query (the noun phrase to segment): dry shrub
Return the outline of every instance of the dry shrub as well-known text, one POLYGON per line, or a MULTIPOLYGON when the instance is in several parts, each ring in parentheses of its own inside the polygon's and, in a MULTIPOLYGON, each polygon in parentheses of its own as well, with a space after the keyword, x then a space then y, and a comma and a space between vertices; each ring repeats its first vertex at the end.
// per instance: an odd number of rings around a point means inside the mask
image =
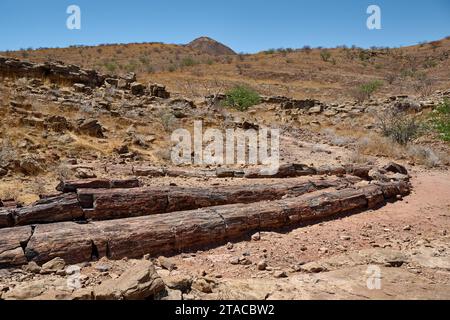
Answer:
POLYGON ((5 185, 7 186, 0 186, 0 199, 7 200, 11 199, 16 200, 18 199, 19 195, 19 191, 17 188, 10 185, 5 185))
POLYGON ((423 127, 422 123, 418 120, 417 116, 413 115, 409 115, 404 112, 400 112, 397 110, 388 110, 378 115, 378 120, 382 133, 386 137, 388 137, 395 142, 401 145, 406 145, 416 138, 421 134, 423 127))
POLYGON ((348 163, 359 164, 367 164, 371 162, 369 158, 358 149, 357 149, 347 157, 347 159, 348 163))
POLYGON ((400 158, 404 151, 404 148, 400 145, 384 137, 381 137, 377 135, 370 135, 361 138, 358 142, 358 150, 364 154, 368 154, 378 156, 382 156, 394 158, 400 158))
POLYGON ((72 174, 72 170, 67 166, 67 164, 62 163, 56 168, 56 172, 58 180, 62 181, 66 180, 70 178, 72 174))
POLYGON ((432 168, 437 167, 443 164, 443 160, 440 155, 430 148, 429 147, 419 146, 410 146, 407 151, 408 155, 414 159, 418 164, 424 165, 429 168, 432 168))

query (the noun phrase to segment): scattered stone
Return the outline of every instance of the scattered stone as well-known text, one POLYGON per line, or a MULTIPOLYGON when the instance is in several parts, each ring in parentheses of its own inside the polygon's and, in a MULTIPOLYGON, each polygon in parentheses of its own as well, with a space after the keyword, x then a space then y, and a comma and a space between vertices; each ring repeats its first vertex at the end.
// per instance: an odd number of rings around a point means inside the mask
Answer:
POLYGON ((78 130, 82 133, 93 137, 100 138, 104 138, 104 129, 100 123, 95 119, 89 119, 87 120, 82 120, 78 127, 78 130))
POLYGON ((189 292, 191 288, 193 280, 191 276, 182 274, 170 275, 162 276, 162 278, 167 287, 174 290, 178 290, 184 293, 189 292))
POLYGON ((37 263, 33 261, 31 261, 26 265, 22 266, 22 270, 29 273, 39 274, 41 270, 41 267, 37 265, 37 263))
POLYGON ((258 262, 257 267, 257 269, 261 271, 266 270, 267 266, 268 266, 266 261, 264 260, 260 260, 262 261, 258 262))
POLYGON ((104 264, 97 264, 94 268, 100 272, 106 272, 110 270, 112 268, 108 265, 104 264))
POLYGON ((132 84, 131 82, 130 89, 132 94, 135 95, 139 96, 144 94, 145 86, 142 84, 138 82, 133 82, 132 84))
POLYGON ((382 168, 385 170, 389 172, 398 173, 405 175, 409 174, 408 173, 407 169, 403 166, 399 164, 392 162, 391 162, 382 168))
POLYGON ((133 266, 123 273, 119 278, 107 280, 102 283, 98 286, 94 288, 94 296, 96 300, 124 299, 125 300, 142 300, 151 298, 165 289, 165 285, 160 277, 157 273, 152 263, 147 260, 140 260, 133 266))
POLYGON ((58 257, 55 258, 49 261, 42 265, 41 271, 41 274, 46 274, 55 273, 60 270, 64 270, 65 266, 66 265, 64 260, 58 257))
POLYGON ((169 99, 170 97, 170 93, 166 91, 166 87, 162 85, 158 84, 150 84, 148 88, 150 92, 151 96, 158 97, 164 99, 169 99))
POLYGON ((27 175, 36 175, 41 172, 43 171, 43 169, 39 162, 31 156, 27 156, 21 160, 20 163, 20 168, 23 173, 27 175))
POLYGON ((284 271, 275 271, 274 273, 274 277, 277 278, 287 278, 288 276, 286 272, 284 271))
POLYGON ((261 238, 261 236, 259 232, 254 234, 251 236, 251 239, 254 241, 259 241, 261 238))
POLYGON ((167 287, 165 296, 162 297, 161 300, 168 301, 179 301, 183 300, 183 293, 179 290, 173 290, 168 288, 167 287))
POLYGON ((242 265, 251 265, 252 263, 252 261, 248 258, 244 256, 243 256, 239 258, 239 264, 242 265))
POLYGON ((311 263, 304 264, 300 269, 301 271, 309 273, 318 273, 327 271, 327 268, 324 266, 316 262, 309 262, 311 263))
POLYGON ((203 293, 207 293, 208 294, 213 292, 211 284, 203 278, 200 278, 193 281, 192 285, 192 289, 198 290, 199 291, 203 293))
POLYGON ((95 178, 97 177, 95 173, 90 169, 86 168, 77 168, 75 174, 76 177, 80 179, 90 179, 95 178))
POLYGON ((160 266, 167 270, 171 271, 176 269, 176 264, 170 259, 163 256, 161 256, 158 258, 158 262, 160 266))

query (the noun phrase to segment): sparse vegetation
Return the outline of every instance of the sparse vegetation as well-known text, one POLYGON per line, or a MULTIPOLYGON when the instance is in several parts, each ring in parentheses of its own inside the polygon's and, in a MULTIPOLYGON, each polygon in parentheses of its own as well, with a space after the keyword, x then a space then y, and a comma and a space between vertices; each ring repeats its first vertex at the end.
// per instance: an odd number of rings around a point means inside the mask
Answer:
POLYGON ((371 98, 371 97, 378 89, 382 87, 383 83, 382 82, 378 80, 374 80, 360 85, 355 89, 353 90, 352 94, 355 99, 359 102, 362 102, 366 100, 371 98))
POLYGON ((380 126, 382 130, 383 135, 390 138, 397 143, 401 145, 406 145, 416 138, 422 133, 423 129, 423 124, 419 121, 415 115, 409 115, 405 113, 396 111, 390 110, 381 115, 378 115, 380 126))
POLYGON ((331 58, 331 53, 327 50, 322 50, 320 53, 321 59, 326 62, 328 62, 331 58))
POLYGON ((431 122, 433 127, 439 134, 441 139, 445 141, 450 141, 450 99, 445 99, 443 103, 439 105, 433 113, 431 118, 431 122))
POLYGON ((182 59, 181 64, 182 67, 191 67, 196 65, 197 63, 198 65, 197 61, 196 61, 191 57, 186 57, 182 59))
POLYGON ((254 105, 260 103, 260 95, 254 90, 246 86, 236 86, 227 92, 226 95, 225 105, 230 107, 235 108, 240 111, 244 111, 254 105))

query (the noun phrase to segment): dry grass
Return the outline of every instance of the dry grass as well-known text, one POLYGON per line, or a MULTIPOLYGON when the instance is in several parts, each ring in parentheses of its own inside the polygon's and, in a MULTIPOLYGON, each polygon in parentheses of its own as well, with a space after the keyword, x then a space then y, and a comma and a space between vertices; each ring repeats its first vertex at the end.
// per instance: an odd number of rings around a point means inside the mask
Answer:
MULTIPOLYGON (((279 94, 301 98, 323 98, 336 99, 336 97, 349 99, 349 89, 354 88, 357 84, 379 79, 391 78, 382 89, 380 93, 416 93, 418 84, 424 93, 437 88, 449 87, 450 53, 450 39, 440 41, 437 47, 429 44, 393 49, 382 49, 364 50, 357 48, 344 48, 326 49, 333 59, 325 62, 321 55, 322 49, 300 50, 275 50, 256 54, 229 56, 214 56, 206 55, 183 46, 154 43, 51 49, 26 51, 27 59, 38 61, 59 60, 101 70, 108 73, 122 73, 133 71, 138 73, 140 80, 165 83, 172 92, 178 92, 187 96, 201 96, 205 94, 205 84, 211 90, 226 89, 239 84, 246 84, 256 89, 263 95, 279 94), (217 85, 217 75, 219 75, 221 84, 217 85), (192 60, 196 63, 185 63, 192 60)), ((24 51, 8 52, 9 56, 23 58, 24 51)))

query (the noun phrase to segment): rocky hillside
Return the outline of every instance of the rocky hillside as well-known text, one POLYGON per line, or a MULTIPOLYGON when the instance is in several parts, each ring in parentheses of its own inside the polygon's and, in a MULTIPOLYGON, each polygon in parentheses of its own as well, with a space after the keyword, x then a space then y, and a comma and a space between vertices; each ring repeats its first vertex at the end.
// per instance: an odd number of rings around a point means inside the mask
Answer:
POLYGON ((214 40, 208 37, 201 37, 194 40, 188 44, 186 46, 197 51, 211 55, 235 55, 236 53, 230 48, 217 41, 214 40))
POLYGON ((353 98, 355 89, 360 85, 375 80, 383 82, 380 92, 386 95, 418 94, 425 96, 432 91, 439 89, 447 89, 450 84, 450 38, 408 47, 363 49, 355 47, 323 48, 311 48, 307 46, 300 48, 272 49, 257 54, 217 55, 217 53, 227 52, 222 45, 212 40, 203 37, 188 45, 173 45, 157 43, 130 44, 124 45, 106 45, 95 47, 74 47, 68 48, 28 50, 0 53, 2 55, 40 62, 54 60, 74 64, 112 74, 121 74, 129 72, 137 72, 139 80, 164 83, 170 91, 179 93, 191 98, 202 97, 210 93, 222 91, 237 84, 244 83, 255 88, 263 95, 281 95, 304 99, 308 98, 323 99, 334 102, 353 98))

